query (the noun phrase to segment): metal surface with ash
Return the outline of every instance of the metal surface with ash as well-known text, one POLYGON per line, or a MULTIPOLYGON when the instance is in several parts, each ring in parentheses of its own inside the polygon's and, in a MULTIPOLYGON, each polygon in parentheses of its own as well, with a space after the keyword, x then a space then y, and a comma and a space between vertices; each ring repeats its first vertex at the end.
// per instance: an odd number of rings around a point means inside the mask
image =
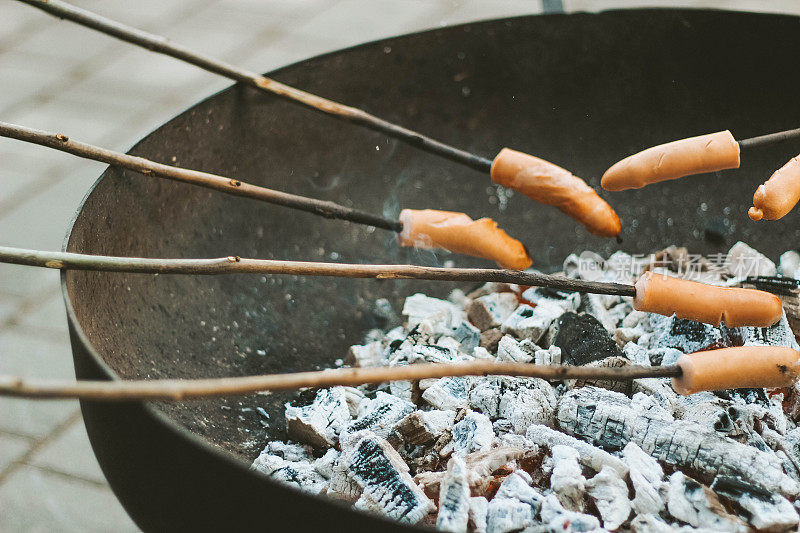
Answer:
MULTIPOLYGON (((596 187, 607 164, 639 149, 688 134, 729 128, 741 136, 793 126, 786 111, 796 104, 790 91, 763 98, 763 82, 779 70, 787 87, 800 80, 800 72, 785 68, 800 45, 796 18, 699 11, 639 11, 535 17, 472 24, 387 40, 312 59, 273 74, 277 79, 365 109, 480 154, 493 154, 506 145, 533 153, 568 168, 596 187)), ((419 282, 236 276, 214 278, 69 272, 64 276, 77 376, 139 378, 228 376, 303 370, 331 365, 370 329, 393 321, 374 302, 383 297, 398 310, 404 297, 419 291, 443 297, 454 285, 419 282)), ((131 151, 154 160, 239 177, 253 183, 396 216, 401 207, 449 209, 494 218, 531 248, 537 269, 555 270, 572 250, 594 249, 606 256, 618 245, 589 235, 560 212, 499 190, 483 175, 364 130, 237 86, 205 101, 156 130, 131 151)), ((256 523, 263 515, 251 494, 267 492, 276 509, 314 505, 318 512, 292 527, 322 527, 334 517, 367 527, 368 519, 265 481, 207 445, 253 461, 266 439, 285 435, 284 394, 157 406, 157 412, 135 404, 110 407, 84 401, 84 414, 92 442, 108 480, 138 524, 147 529, 256 523), (169 479, 146 495, 140 489, 164 474, 169 479)), ((267 258, 437 264, 450 259, 463 266, 484 265, 479 260, 403 250, 381 232, 147 177, 110 168, 86 198, 66 244, 67 251, 112 255, 164 257, 213 257, 233 255, 267 258)), ((701 253, 725 252, 736 240, 746 240, 772 258, 800 239, 797 212, 769 225, 749 223, 746 213, 753 189, 797 148, 775 145, 748 155, 740 170, 673 182, 609 197, 624 221, 622 248, 633 253, 649 252, 677 242, 701 253)), ((470 511, 479 523, 501 516, 471 501, 470 511)), ((560 514, 557 501, 541 504, 554 518, 560 514)), ((500 340, 494 333, 486 336, 487 345, 500 340)))

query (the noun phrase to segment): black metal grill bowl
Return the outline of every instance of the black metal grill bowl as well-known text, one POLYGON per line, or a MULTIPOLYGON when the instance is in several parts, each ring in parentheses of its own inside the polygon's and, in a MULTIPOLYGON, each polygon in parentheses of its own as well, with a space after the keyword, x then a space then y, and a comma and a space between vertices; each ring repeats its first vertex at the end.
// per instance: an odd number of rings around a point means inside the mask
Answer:
MULTIPOLYGON (((366 110, 489 157, 507 145, 563 165, 596 186, 604 169, 624 155, 667 140, 729 128, 741 137, 796 127, 800 21, 792 17, 708 11, 639 10, 601 13, 526 17, 469 24, 385 40, 314 58, 272 73, 277 79, 366 110)), ((144 138, 131 152, 156 160, 214 172, 271 187, 396 216, 401 207, 446 209, 493 217, 530 247, 537 268, 553 271, 572 250, 648 252, 676 243, 701 253, 722 252, 741 239, 772 256, 800 243, 797 212, 778 222, 751 223, 745 215, 755 187, 798 151, 796 146, 774 146, 746 154, 741 169, 662 184, 638 191, 605 195, 624 219, 623 245, 590 236, 563 214, 518 195, 501 199, 487 176, 287 102, 235 86, 196 105, 144 138)), ((457 286, 449 283, 248 276, 212 277, 69 272, 62 277, 77 376, 86 379, 213 377, 303 370, 329 366, 370 328, 384 326, 386 318, 374 311, 373 300, 385 296, 398 310, 404 297, 419 290, 442 296, 457 286)), ((268 438, 283 437, 283 405, 289 393, 169 404, 81 403, 92 445, 110 485, 136 523, 145 530, 290 529, 400 530, 401 526, 283 487, 247 469, 268 438), (270 414, 266 427, 256 406, 270 414)), ((110 168, 96 182, 77 214, 66 243, 68 252, 150 257, 214 257, 230 255, 263 258, 433 264, 449 260, 460 266, 489 266, 479 260, 398 249, 389 233, 110 168)))

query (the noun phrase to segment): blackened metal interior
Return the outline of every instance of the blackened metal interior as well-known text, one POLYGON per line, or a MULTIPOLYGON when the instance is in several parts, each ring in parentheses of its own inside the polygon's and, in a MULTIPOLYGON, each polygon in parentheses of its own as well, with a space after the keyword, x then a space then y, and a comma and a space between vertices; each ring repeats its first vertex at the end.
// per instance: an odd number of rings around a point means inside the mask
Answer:
MULTIPOLYGON (((565 166, 597 187, 603 170, 623 156, 666 140, 730 128, 738 138, 796 127, 800 23, 794 17, 709 11, 638 10, 587 14, 536 16, 476 23, 384 40, 310 59, 271 74, 281 81, 347 103, 491 158, 503 145, 523 150, 565 166)), ((144 138, 130 152, 159 161, 214 172, 266 186, 396 216, 403 207, 445 209, 492 217, 531 249, 537 269, 555 270, 570 251, 647 253, 675 243, 703 253, 724 252, 737 240, 745 240, 772 257, 800 243, 797 211, 779 222, 750 223, 746 215, 755 187, 799 150, 791 142, 745 153, 741 169, 665 183, 639 191, 604 194, 624 219, 623 244, 591 236, 562 213, 516 194, 506 199, 485 175, 360 128, 248 89, 234 86, 194 106, 144 138)), ((295 371, 328 367, 371 328, 385 326, 387 318, 374 309, 375 298, 388 298, 398 311, 405 297, 417 291, 443 296, 457 284, 242 275, 212 277, 70 272, 63 277, 77 372, 79 378, 195 378, 295 371)), ((397 527, 337 505, 280 487, 245 468, 269 438, 283 438, 283 404, 290 394, 275 394, 170 404, 82 404, 90 437, 106 476, 128 512, 145 529, 290 526, 296 529, 397 527)), ((399 249, 390 233, 111 168, 100 177, 77 214, 66 247, 69 251, 107 255, 186 258, 228 256, 346 262, 488 265, 479 259, 399 249)))

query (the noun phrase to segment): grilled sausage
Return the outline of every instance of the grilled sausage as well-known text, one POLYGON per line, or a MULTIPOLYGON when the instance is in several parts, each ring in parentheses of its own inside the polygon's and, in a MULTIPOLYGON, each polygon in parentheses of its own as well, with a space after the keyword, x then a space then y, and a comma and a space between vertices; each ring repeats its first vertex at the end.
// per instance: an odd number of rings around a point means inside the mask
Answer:
POLYGON ((500 267, 516 270, 523 270, 531 266, 532 262, 523 244, 500 229, 495 221, 489 218, 483 218, 474 221, 467 215, 463 213, 433 210, 418 210, 404 209, 399 216, 404 228, 398 236, 401 246, 411 246, 419 248, 442 248, 457 253, 494 260, 500 267))
POLYGON ((516 190, 538 202, 556 207, 586 227, 590 233, 605 237, 615 237, 621 232, 621 223, 617 214, 585 181, 556 165, 536 157, 504 147, 494 160, 491 169, 491 179, 502 186, 516 190))
POLYGON ((774 173, 765 183, 759 186, 754 195, 753 202, 754 206, 747 212, 751 219, 758 220, 764 218, 768 220, 777 220, 789 213, 800 200, 800 156, 796 156, 774 173))
POLYGON ((739 145, 730 132, 726 130, 720 132, 684 139, 652 147, 619 161, 606 171, 601 180, 601 185, 605 190, 616 191, 641 188, 649 184, 678 178, 690 175, 740 167, 740 150, 739 145))

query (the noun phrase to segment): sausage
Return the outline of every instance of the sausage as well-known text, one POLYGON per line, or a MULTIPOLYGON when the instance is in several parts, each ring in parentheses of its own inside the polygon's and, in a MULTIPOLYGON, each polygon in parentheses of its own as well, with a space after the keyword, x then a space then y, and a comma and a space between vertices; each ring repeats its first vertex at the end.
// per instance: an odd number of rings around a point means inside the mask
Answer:
POLYGON ((493 260, 504 269, 523 270, 531 266, 532 262, 523 244, 500 229, 495 221, 489 218, 483 218, 474 221, 467 215, 462 213, 434 210, 419 210, 403 209, 399 217, 404 227, 398 237, 401 245, 422 248, 443 248, 454 252, 493 260))
POLYGON ((723 320, 728 327, 750 326, 767 327, 777 323, 783 315, 782 301, 773 294, 763 291, 752 289, 721 287, 659 274, 647 271, 635 283, 636 293, 633 306, 637 310, 669 316, 674 313, 677 317, 717 325, 723 320))
POLYGON ((743 346, 712 350, 682 355, 677 360, 676 364, 682 371, 682 376, 672 378, 673 388, 680 394, 687 395, 702 391, 725 390, 739 388, 770 388, 792 386, 798 377, 800 353, 790 347, 764 346, 743 346))
POLYGON ((590 233, 605 237, 615 237, 621 232, 621 222, 615 211, 584 181, 561 167, 539 158, 504 147, 493 161, 490 172, 492 180, 499 185, 516 190, 538 202, 556 207, 586 227, 590 233))
POLYGON ((740 167, 740 146, 729 131, 725 131, 679 140, 649 148, 619 161, 606 171, 601 180, 601 185, 605 190, 616 191, 641 188, 649 184, 678 178, 690 175, 740 167))
POLYGON ((750 218, 757 221, 763 218, 770 220, 777 220, 789 213, 800 200, 800 155, 792 159, 785 165, 778 170, 763 184, 759 186, 754 195, 753 202, 754 206, 748 212, 750 218))

